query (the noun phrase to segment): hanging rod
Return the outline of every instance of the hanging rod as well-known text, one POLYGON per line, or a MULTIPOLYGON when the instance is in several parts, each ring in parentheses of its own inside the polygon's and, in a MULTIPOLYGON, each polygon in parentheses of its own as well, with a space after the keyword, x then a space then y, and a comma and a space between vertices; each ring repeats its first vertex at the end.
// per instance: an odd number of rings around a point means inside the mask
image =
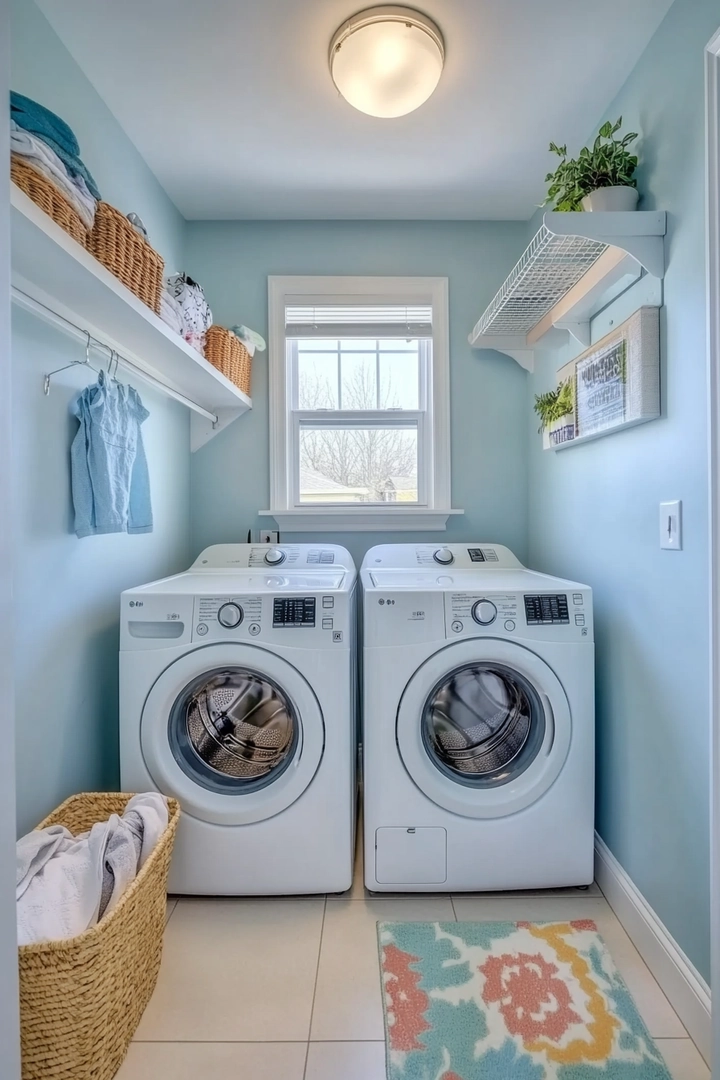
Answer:
MULTIPOLYGON (((150 385, 212 422, 213 426, 218 423, 218 416, 182 394, 149 373, 83 328, 15 286, 11 286, 11 299, 21 306, 76 336, 90 347, 107 351, 111 360, 128 369, 150 385)), ((86 361, 77 361, 77 366, 86 366, 86 361)))

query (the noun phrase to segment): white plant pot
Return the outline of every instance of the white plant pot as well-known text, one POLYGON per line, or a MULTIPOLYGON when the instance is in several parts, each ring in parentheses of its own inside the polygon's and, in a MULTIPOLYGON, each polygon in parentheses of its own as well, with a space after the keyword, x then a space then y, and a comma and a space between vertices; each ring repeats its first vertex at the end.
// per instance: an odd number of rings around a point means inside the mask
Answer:
POLYGON ((543 432, 543 445, 544 449, 553 449, 559 445, 573 440, 575 436, 574 418, 573 414, 569 414, 564 417, 552 422, 543 432))
POLYGON ((639 196, 638 189, 628 186, 615 186, 596 189, 582 199, 583 210, 596 212, 609 211, 624 212, 636 210, 639 196))

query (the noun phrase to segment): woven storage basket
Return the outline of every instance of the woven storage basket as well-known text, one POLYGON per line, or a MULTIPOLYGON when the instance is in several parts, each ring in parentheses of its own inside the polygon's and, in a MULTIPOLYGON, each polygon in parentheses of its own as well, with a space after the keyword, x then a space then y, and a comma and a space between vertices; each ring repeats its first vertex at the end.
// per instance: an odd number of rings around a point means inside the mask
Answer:
MULTIPOLYGON (((160 965, 166 912, 166 881, 180 811, 177 801, 169 799, 170 823, 144 866, 112 911, 94 927, 72 939, 19 947, 20 999, 23 1080, 111 1080, 119 1068, 155 986, 160 965)), ((75 833, 90 829, 95 822, 106 819, 113 813, 121 814, 131 796, 127 794, 79 794, 67 800, 37 828, 60 823, 75 833)))
POLYGON ((211 326, 206 333, 205 356, 219 371, 249 396, 251 387, 251 358, 247 349, 235 334, 224 328, 217 326, 211 326))
POLYGON ((164 265, 163 259, 121 213, 109 204, 101 201, 97 207, 93 229, 89 235, 88 247, 92 254, 131 291, 157 314, 159 314, 164 265))
POLYGON ((49 179, 26 163, 18 155, 11 155, 11 179, 29 198, 75 240, 85 248, 88 243, 88 233, 82 220, 73 207, 63 194, 49 179))

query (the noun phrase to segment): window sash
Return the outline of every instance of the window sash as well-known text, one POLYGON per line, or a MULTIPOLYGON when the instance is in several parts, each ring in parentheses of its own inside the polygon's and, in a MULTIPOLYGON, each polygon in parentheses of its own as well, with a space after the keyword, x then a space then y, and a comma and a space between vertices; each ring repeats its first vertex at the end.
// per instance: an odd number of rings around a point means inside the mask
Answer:
MULTIPOLYGON (((351 429, 364 428, 417 430, 417 501, 400 505, 426 508, 430 505, 427 479, 429 474, 427 467, 428 437, 427 412, 410 410, 398 411, 376 410, 335 412, 331 411, 295 410, 291 415, 292 445, 295 450, 292 454, 291 505, 296 509, 302 509, 314 504, 301 501, 300 492, 300 433, 302 428, 334 430, 344 428, 351 429)), ((364 503, 337 500, 332 506, 358 507, 373 505, 389 505, 381 501, 364 503)))
MULTIPOLYGON (((419 339, 418 358, 418 409, 426 412, 432 395, 432 341, 419 339)), ((286 340, 286 353, 287 371, 290 388, 290 397, 292 412, 299 410, 299 358, 298 341, 305 337, 288 338, 286 340)), ((380 390, 381 381, 380 362, 384 355, 391 354, 392 350, 380 350, 376 344, 375 348, 367 351, 375 353, 376 371, 376 397, 380 390)), ((328 356, 338 356, 337 378, 338 382, 338 402, 342 400, 342 351, 338 346, 338 350, 327 350, 328 356)), ((377 411, 391 413, 409 411, 402 408, 377 411)), ((323 413, 336 413, 343 410, 323 409, 323 413)), ((360 350, 345 350, 347 356, 352 355, 360 350)), ((351 335, 347 334, 343 336, 349 340, 351 335)), ((375 342, 382 339, 374 338, 375 342)), ((337 340, 342 340, 342 334, 337 340)))

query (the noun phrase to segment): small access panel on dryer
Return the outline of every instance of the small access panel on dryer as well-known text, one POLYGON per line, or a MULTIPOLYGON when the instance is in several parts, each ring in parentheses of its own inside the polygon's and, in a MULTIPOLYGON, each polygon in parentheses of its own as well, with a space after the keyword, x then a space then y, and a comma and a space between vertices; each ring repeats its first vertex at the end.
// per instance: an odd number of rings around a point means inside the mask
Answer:
POLYGON ((381 827, 376 830, 376 881, 385 884, 436 884, 447 880, 447 831, 442 827, 381 827))

